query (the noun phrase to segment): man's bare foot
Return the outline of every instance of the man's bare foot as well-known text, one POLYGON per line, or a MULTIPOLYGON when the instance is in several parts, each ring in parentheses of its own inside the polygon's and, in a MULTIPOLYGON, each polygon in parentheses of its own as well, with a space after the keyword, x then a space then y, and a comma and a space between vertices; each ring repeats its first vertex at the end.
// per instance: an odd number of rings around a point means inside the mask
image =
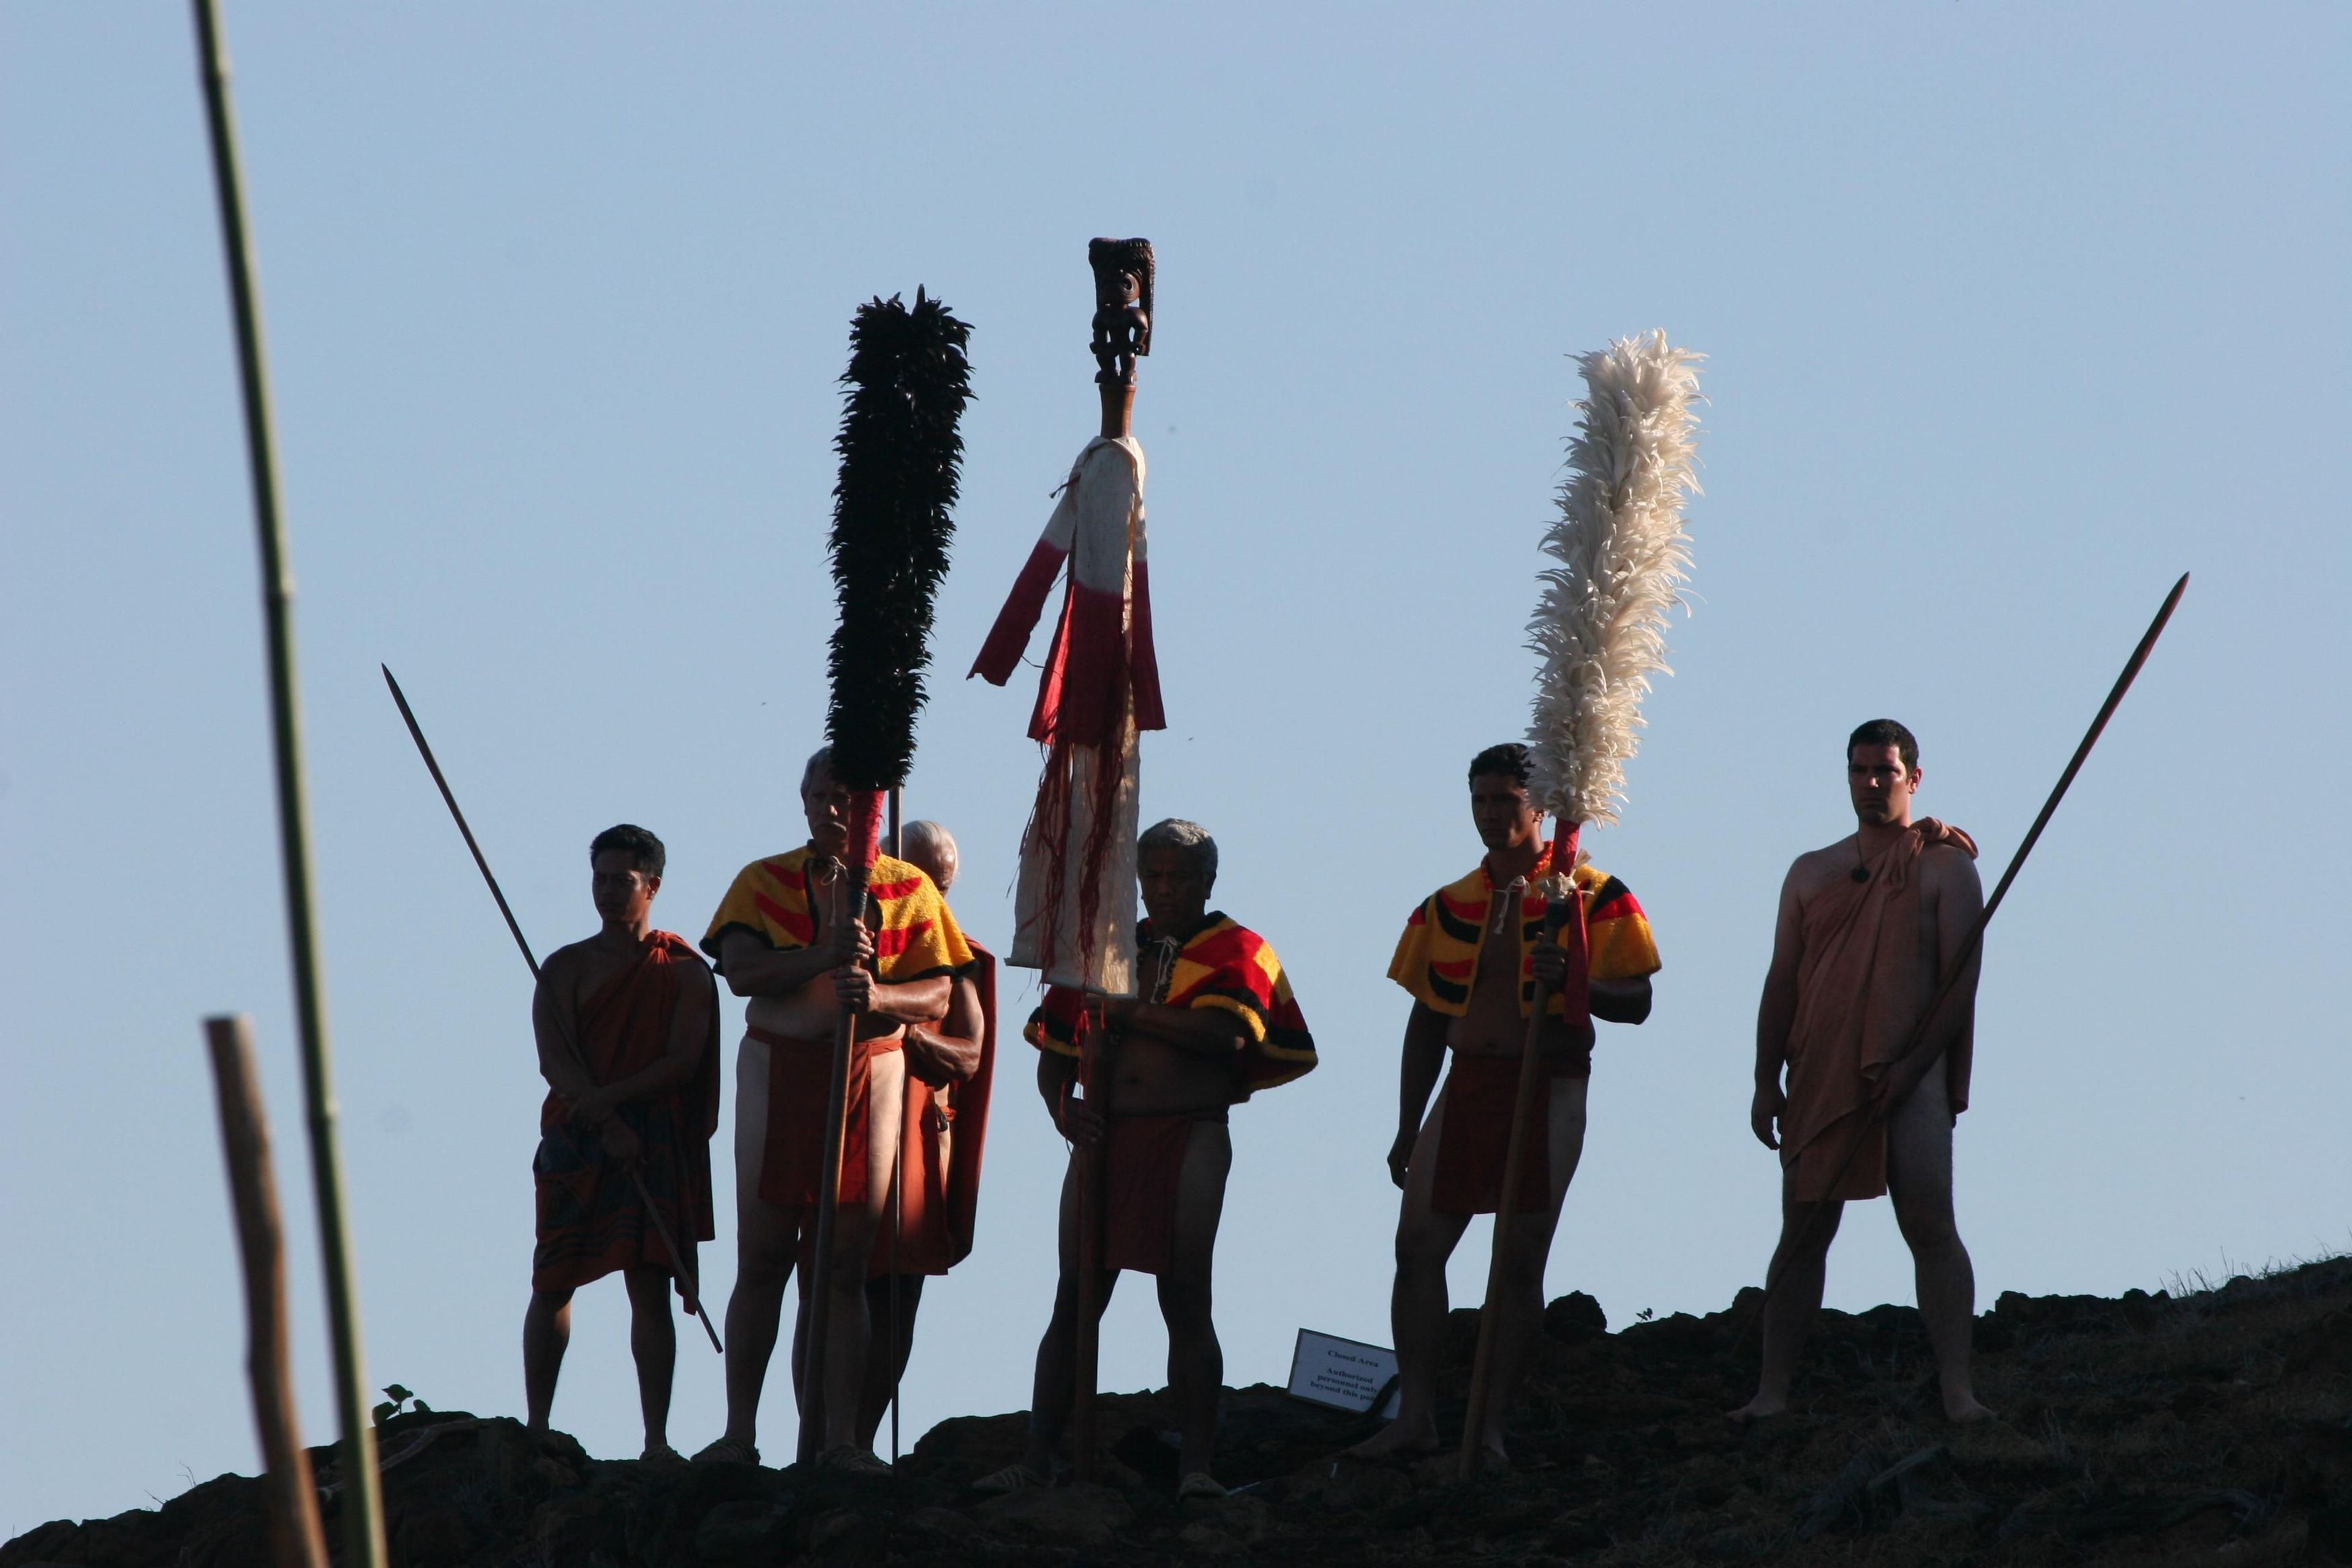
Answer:
POLYGON ((1784 1415, 1789 1410, 1785 1398, 1769 1398, 1760 1392, 1745 1405, 1726 1413, 1727 1420, 1738 1426, 1749 1426, 1784 1415))
POLYGON ((1481 1447, 1478 1458, 1478 1473, 1483 1477, 1503 1477, 1512 1473, 1512 1462, 1507 1451, 1498 1439, 1490 1441, 1481 1447))
POLYGON ((1433 1420, 1407 1424, 1401 1419, 1391 1421, 1368 1439, 1345 1450, 1344 1457, 1375 1460, 1403 1457, 1417 1457, 1434 1453, 1439 1447, 1433 1420))
POLYGON ((1969 1424, 1993 1421, 1997 1419, 1996 1414, 1977 1400, 1972 1394, 1963 1394, 1957 1397, 1949 1394, 1945 1395, 1945 1406, 1948 1419, 1956 1424, 1969 1424))

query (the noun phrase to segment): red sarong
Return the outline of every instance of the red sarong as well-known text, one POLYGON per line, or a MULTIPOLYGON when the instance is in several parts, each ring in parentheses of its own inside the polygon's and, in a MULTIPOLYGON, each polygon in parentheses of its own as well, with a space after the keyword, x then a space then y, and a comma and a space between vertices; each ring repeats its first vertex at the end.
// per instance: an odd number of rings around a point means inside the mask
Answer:
MULTIPOLYGON (((1444 1110, 1431 1206, 1437 1212, 1467 1215, 1497 1213, 1521 1063, 1519 1058, 1454 1053, 1444 1090, 1444 1110)), ((1590 1076, 1589 1050, 1555 1057, 1540 1070, 1534 1088, 1540 1099, 1531 1110, 1514 1213, 1549 1213, 1549 1162, 1550 1082, 1557 1078, 1590 1076)))
MULTIPOLYGON (((531 1288, 549 1291, 575 1289, 617 1269, 656 1266, 676 1277, 677 1270, 627 1169, 604 1155, 600 1131, 571 1123, 571 1101, 550 1092, 542 1106, 541 1142, 533 1163, 536 1230, 531 1288)), ((714 1237, 709 1142, 716 1128, 719 1100, 717 1013, 713 1008, 709 1039, 695 1076, 677 1089, 622 1104, 614 1111, 644 1144, 639 1173, 691 1268, 696 1243, 714 1237)), ((669 1049, 674 1012, 683 984, 709 984, 693 947, 671 932, 650 932, 635 963, 583 1002, 572 1026, 585 1068, 600 1086, 631 1076, 659 1060, 669 1049)))
MULTIPOLYGON (((825 1148, 825 1129, 833 1045, 830 1039, 814 1040, 749 1026, 747 1034, 771 1047, 766 1126, 758 1194, 763 1201, 785 1207, 813 1207, 818 1204, 825 1148)), ((855 1207, 867 1202, 870 1057, 899 1051, 902 1042, 894 1037, 858 1040, 852 1046, 838 1193, 839 1204, 855 1207)))
MULTIPOLYGON (((1841 876, 1811 897, 1803 912, 1797 1008, 1788 1042, 1787 1105, 1781 1119, 1782 1161, 1801 1201, 1871 1199, 1886 1193, 1886 1127, 1868 1112, 1870 1095, 1931 998, 1937 980, 1933 957, 1919 952, 1920 909, 1919 860, 1928 850, 1947 844, 1974 858, 1977 846, 1966 833, 1932 818, 1920 818, 1869 864, 1863 883, 1841 876)), ((1964 1035, 1948 1049, 1944 1065, 1951 1111, 1966 1110, 1973 1036, 1964 1035)))
POLYGON ((1179 1184, 1192 1128, 1202 1120, 1221 1120, 1220 1116, 1186 1113, 1168 1116, 1111 1116, 1104 1147, 1106 1199, 1104 1268, 1159 1275, 1170 1264, 1179 1184))
POLYGON ((977 963, 970 976, 979 993, 982 1021, 980 1060, 971 1078, 942 1091, 908 1075, 901 1148, 902 1205, 894 1261, 888 1230, 877 1237, 869 1263, 869 1278, 893 1273, 942 1275, 971 1253, 995 1057, 996 1013, 995 961, 992 954, 972 942, 977 963))

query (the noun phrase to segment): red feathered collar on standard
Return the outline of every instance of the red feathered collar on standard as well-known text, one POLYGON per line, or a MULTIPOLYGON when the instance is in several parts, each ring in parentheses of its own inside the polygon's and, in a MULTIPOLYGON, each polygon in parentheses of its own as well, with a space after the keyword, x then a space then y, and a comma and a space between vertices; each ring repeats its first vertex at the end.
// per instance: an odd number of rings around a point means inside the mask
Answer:
POLYGON ((1014 671, 1055 581, 1069 563, 1069 586, 1046 662, 1028 734, 1039 742, 1118 747, 1129 697, 1138 730, 1166 728, 1151 633, 1143 499, 1145 457, 1133 437, 1097 437, 1081 453, 1045 529, 989 634, 971 672, 1002 686, 1014 671))

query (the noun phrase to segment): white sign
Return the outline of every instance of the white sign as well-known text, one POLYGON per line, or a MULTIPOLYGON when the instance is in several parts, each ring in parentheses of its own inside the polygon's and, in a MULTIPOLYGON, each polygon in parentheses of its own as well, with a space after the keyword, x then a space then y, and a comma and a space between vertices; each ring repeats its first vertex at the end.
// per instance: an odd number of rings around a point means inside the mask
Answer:
MULTIPOLYGON (((1390 1350, 1301 1328, 1297 1334, 1287 1391, 1293 1397, 1354 1413, 1366 1413, 1399 1369, 1395 1353, 1390 1350)), ((1381 1414, 1392 1419, 1398 1409, 1398 1395, 1391 1391, 1381 1414)))

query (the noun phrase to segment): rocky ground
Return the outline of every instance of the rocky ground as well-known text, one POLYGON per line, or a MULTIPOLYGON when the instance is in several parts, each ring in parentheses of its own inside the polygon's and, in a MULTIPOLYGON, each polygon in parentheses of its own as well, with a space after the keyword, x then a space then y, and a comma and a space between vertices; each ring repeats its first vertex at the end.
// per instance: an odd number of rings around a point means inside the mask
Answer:
MULTIPOLYGON (((1332 1458, 1364 1426, 1261 1386, 1228 1394, 1219 1468, 1238 1494, 1221 1502, 1176 1504, 1169 1413, 1148 1394, 1105 1401, 1106 1483, 980 1501, 967 1483, 1018 1455, 1024 1416, 958 1417, 926 1434, 896 1476, 874 1479, 745 1466, 660 1467, 592 1460, 567 1436, 531 1439, 516 1422, 437 1413, 394 1417, 382 1431, 394 1562, 406 1568, 749 1568, 755 1564, 1274 1563, 1790 1564, 2352 1563, 2352 1259, 2338 1259, 2188 1296, 2003 1298, 1978 1324, 1979 1390, 2002 1419, 1960 1429, 1941 1420, 1923 1334, 1910 1309, 1825 1315, 1795 1415, 1748 1432, 1721 1419, 1753 1374, 1747 1296, 1724 1314, 1662 1319, 1608 1334, 1590 1298, 1568 1296, 1551 1306, 1539 1364, 1514 1414, 1515 1473, 1455 1487, 1438 1465, 1367 1465, 1332 1458)), ((0 1568, 244 1568, 263 1564, 257 1482, 231 1475, 197 1487, 158 1510, 42 1527, 0 1548, 0 1568)), ((1458 1424, 1474 1318, 1458 1311, 1449 1329, 1448 1415, 1458 1424)), ((329 1451, 313 1455, 331 1484, 329 1451)))

